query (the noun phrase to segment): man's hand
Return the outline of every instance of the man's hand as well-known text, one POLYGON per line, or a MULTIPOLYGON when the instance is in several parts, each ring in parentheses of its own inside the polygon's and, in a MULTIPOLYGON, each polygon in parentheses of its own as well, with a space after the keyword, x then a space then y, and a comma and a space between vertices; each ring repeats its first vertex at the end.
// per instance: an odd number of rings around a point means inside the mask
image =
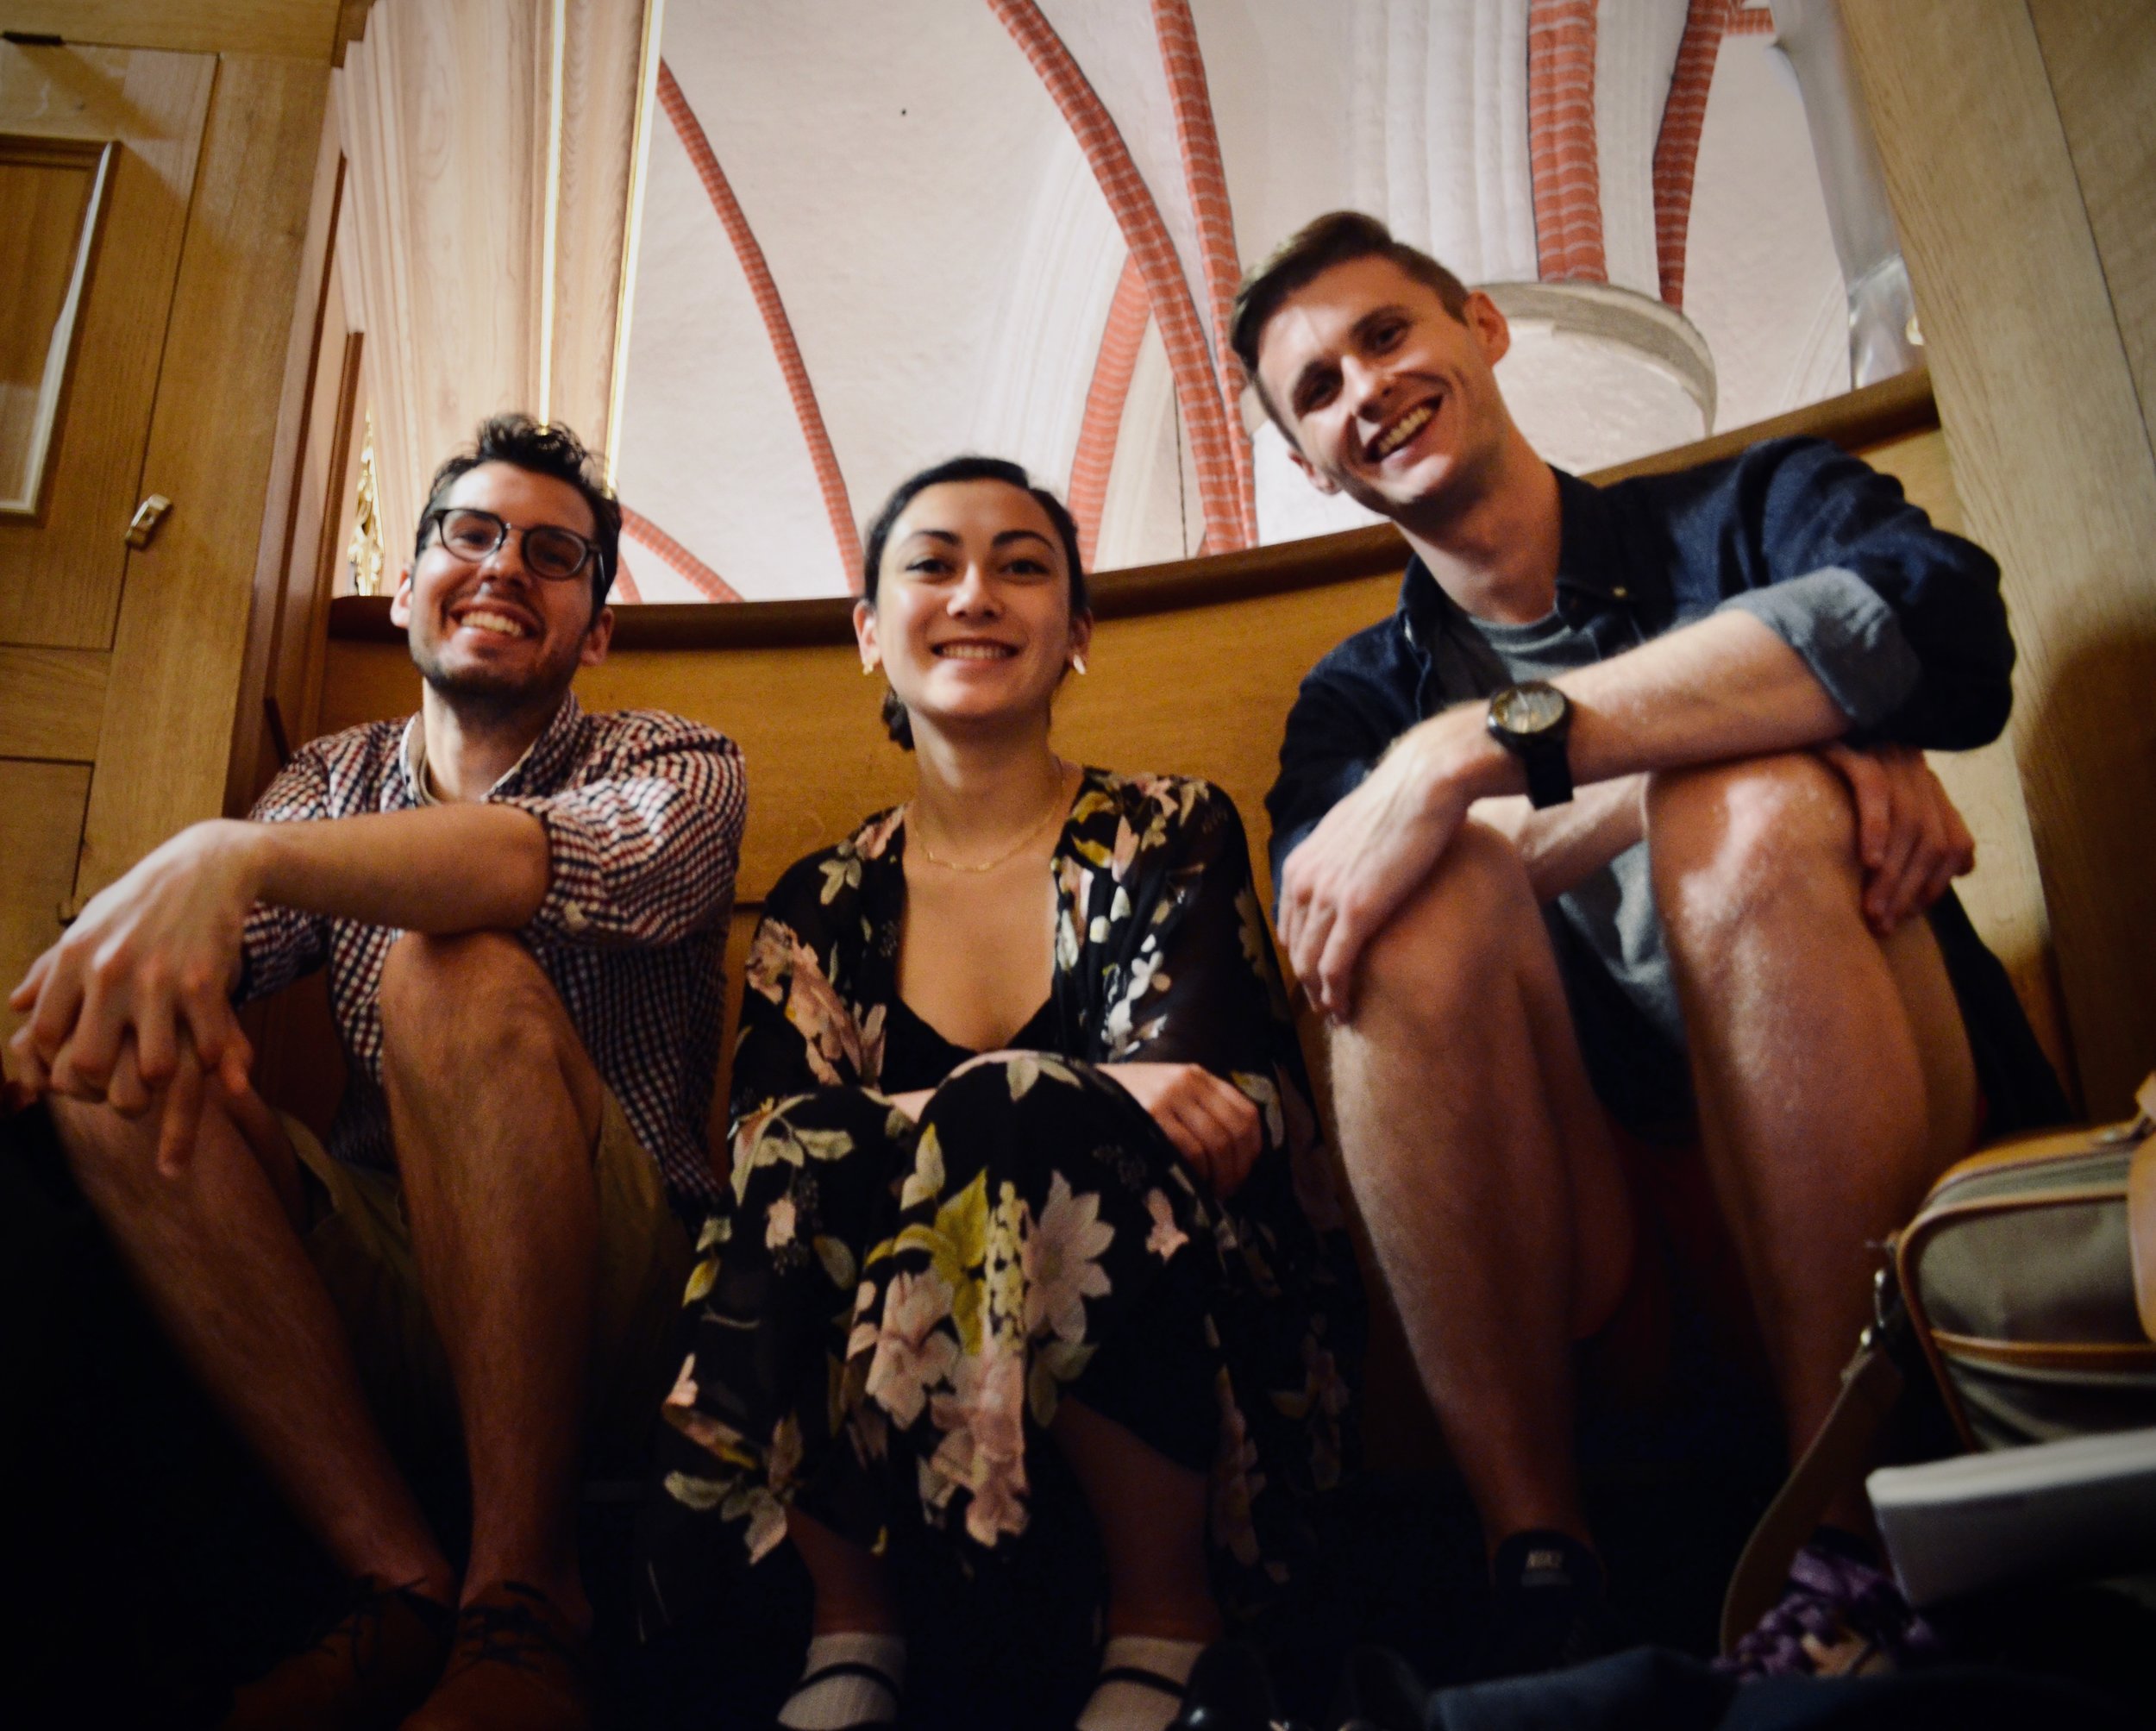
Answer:
POLYGON ((1099 1068, 1122 1085, 1159 1125, 1175 1147, 1219 1197, 1230 1195, 1240 1186, 1263 1149, 1262 1120, 1257 1106, 1238 1088, 1197 1064, 1140 1062, 1106 1063, 1099 1068))
POLYGON ((1579 787, 1572 800, 1538 812, 1523 794, 1476 800, 1469 818, 1494 830, 1514 845, 1538 902, 1547 902, 1573 889, 1644 838, 1646 775, 1637 773, 1579 787))
POLYGON ((1920 749, 1890 743, 1859 750, 1835 742, 1820 748, 1822 756, 1841 775, 1850 789, 1858 820, 1858 853, 1865 875, 1861 909, 1873 933, 1884 938, 1908 919, 1931 907, 1955 878, 1973 869, 1974 839, 1920 749))
POLYGON ((1364 947, 1441 860, 1477 796, 1514 791, 1519 775, 1508 755, 1483 731, 1482 706, 1456 707, 1404 734, 1361 785, 1338 802, 1291 855, 1282 876, 1279 930, 1295 975, 1317 1008, 1337 1021, 1351 1014, 1355 969, 1364 947))
POLYGON ((242 927, 258 892, 250 825, 219 820, 194 825, 160 847, 90 902, 61 938, 35 961, 9 1000, 27 1019, 10 1042, 22 1084, 137 1114, 162 1101, 161 1163, 171 1165, 191 1146, 206 1086, 216 1085, 235 1098, 247 1089, 252 1052, 228 999, 239 966, 242 927))

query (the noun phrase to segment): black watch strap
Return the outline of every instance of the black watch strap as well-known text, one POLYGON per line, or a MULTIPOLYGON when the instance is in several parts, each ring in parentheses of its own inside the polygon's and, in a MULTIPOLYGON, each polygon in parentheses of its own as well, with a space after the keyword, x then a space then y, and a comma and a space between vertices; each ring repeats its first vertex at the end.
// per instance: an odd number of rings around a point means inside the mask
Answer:
POLYGON ((1566 738, 1562 731, 1555 736, 1524 741, 1516 748, 1525 772, 1528 796, 1532 806, 1538 810, 1569 802, 1574 797, 1574 785, 1570 768, 1566 738))

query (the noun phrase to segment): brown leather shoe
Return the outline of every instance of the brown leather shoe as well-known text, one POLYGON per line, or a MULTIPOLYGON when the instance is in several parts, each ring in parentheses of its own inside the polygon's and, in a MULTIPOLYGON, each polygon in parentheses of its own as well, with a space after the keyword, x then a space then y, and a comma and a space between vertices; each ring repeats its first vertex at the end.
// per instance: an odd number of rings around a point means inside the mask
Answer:
POLYGON ((593 1717, 586 1640, 543 1592, 522 1582, 493 1583, 465 1604, 457 1615, 454 1648, 439 1684, 423 1704, 403 1722, 405 1731, 586 1731, 593 1717))
POLYGON ((442 1675, 450 1650, 454 1616, 450 1608, 411 1590, 370 1580, 357 1584, 355 1603, 312 1646, 282 1661, 261 1678, 237 1690, 222 1731, 391 1731, 427 1695, 442 1675))

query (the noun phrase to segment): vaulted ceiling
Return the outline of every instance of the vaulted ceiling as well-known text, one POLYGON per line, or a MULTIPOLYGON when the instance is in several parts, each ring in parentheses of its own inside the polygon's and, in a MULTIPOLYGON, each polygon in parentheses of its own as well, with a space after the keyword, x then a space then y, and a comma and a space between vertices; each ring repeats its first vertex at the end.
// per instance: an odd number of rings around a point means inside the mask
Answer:
MULTIPOLYGON (((554 310, 576 303, 561 258, 543 318, 558 413, 599 427, 628 512, 630 593, 648 599, 778 599, 843 593, 857 585, 859 525, 914 468, 974 449, 1016 458, 1071 499, 1100 569, 1294 537, 1364 520, 1352 505, 1318 496, 1289 466, 1220 340, 1238 275, 1298 224, 1353 205, 1382 216, 1473 282, 1491 285, 1515 322, 1499 376, 1517 415, 1551 459, 1587 468, 1737 426, 1848 388, 1848 297, 1802 97, 1769 10, 1739 0, 665 0, 639 85, 645 110, 628 174, 627 110, 588 90, 624 88, 635 35, 588 0, 566 0, 571 37, 610 32, 591 61, 613 69, 557 88, 555 155, 573 170, 593 136, 617 137, 627 186, 636 189, 624 348, 565 344, 554 310), (565 408, 561 380, 582 366, 598 382, 565 408)), ((542 66, 548 0, 483 0, 511 22, 529 10, 542 66)), ((438 0, 376 0, 369 39, 438 0)), ((511 69, 534 58, 513 27, 499 55, 511 69)), ((512 271, 542 224, 498 248, 512 271)), ((530 135, 510 141, 510 155, 536 162, 530 135)), ((408 48, 408 81, 433 57, 408 48)))

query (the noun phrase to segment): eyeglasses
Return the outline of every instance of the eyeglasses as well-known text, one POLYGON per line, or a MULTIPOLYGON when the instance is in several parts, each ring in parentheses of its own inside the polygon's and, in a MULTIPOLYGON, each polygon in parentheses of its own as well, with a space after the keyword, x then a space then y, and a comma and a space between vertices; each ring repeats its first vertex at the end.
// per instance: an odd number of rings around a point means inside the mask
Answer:
POLYGON ((520 535, 523 561, 535 575, 549 581, 566 581, 578 577, 598 554, 598 549, 582 536, 557 525, 540 524, 517 528, 491 511, 468 507, 436 507, 422 519, 421 543, 423 547, 428 526, 434 527, 439 544, 455 557, 476 564, 499 550, 513 530, 520 535))

